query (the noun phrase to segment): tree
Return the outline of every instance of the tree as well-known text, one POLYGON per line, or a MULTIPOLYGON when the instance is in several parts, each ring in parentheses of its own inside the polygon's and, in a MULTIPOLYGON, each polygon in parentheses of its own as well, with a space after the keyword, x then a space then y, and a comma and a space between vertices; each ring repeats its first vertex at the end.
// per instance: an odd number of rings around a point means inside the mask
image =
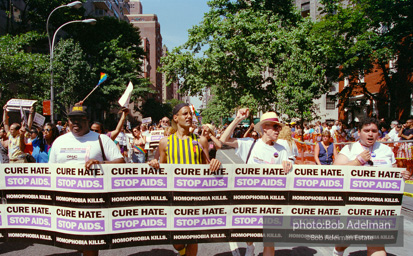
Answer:
MULTIPOLYGON (((20 3, 19 6, 25 7, 21 11, 18 17, 13 17, 13 8, 12 1, 8 0, 0 0, 0 9, 5 10, 8 17, 6 21, 6 33, 15 35, 25 33, 33 30, 41 33, 45 32, 47 18, 53 9, 57 7, 68 3, 68 1, 60 0, 25 0, 24 3, 20 3)), ((49 25, 51 29, 55 29, 60 25, 71 20, 81 19, 85 12, 85 8, 74 9, 76 8, 61 8, 54 13, 50 18, 49 25)))
POLYGON ((278 110, 287 114, 291 117, 300 117, 310 119, 314 116, 313 99, 321 97, 329 87, 329 82, 324 79, 325 71, 323 66, 324 48, 318 45, 320 41, 315 35, 311 35, 312 24, 310 20, 303 20, 298 13, 294 11, 292 3, 288 1, 277 1, 279 9, 273 5, 273 1, 260 0, 252 1, 234 1, 217 0, 209 2, 211 9, 205 16, 201 24, 192 28, 189 32, 188 40, 183 46, 176 48, 167 56, 162 59, 163 63, 162 70, 165 74, 169 83, 181 79, 181 90, 192 95, 201 95, 203 87, 212 88, 218 100, 220 108, 228 114, 236 107, 244 105, 249 102, 258 111, 278 110))
POLYGON ((166 104, 170 105, 170 106, 172 110, 174 109, 176 105, 183 103, 184 103, 183 101, 176 99, 172 98, 174 99, 166 100, 166 104))
MULTIPOLYGON (((140 46, 141 42, 139 30, 128 23, 114 18, 105 17, 99 20, 95 26, 91 26, 80 23, 76 23, 63 27, 66 33, 55 45, 53 66, 54 70, 55 105, 60 117, 64 117, 70 106, 84 98, 95 86, 99 79, 100 71, 108 74, 108 80, 95 91, 85 102, 92 110, 93 118, 100 121, 105 117, 104 113, 118 107, 117 100, 122 96, 130 80, 134 85, 132 96, 132 102, 152 91, 149 88, 150 81, 141 77, 141 61, 144 55, 144 51, 140 46)), ((68 2, 60 0, 28 0, 22 14, 22 22, 9 33, 17 34, 22 33, 15 40, 8 36, 3 39, 9 41, 2 50, 4 55, 0 56, 4 61, 1 83, 2 89, 2 100, 10 98, 5 93, 12 88, 13 97, 18 97, 17 91, 29 96, 25 98, 38 99, 50 99, 50 76, 47 40, 45 36, 31 31, 32 30, 45 31, 47 17, 54 8, 68 2), (18 42, 21 38, 31 39, 26 43, 18 42), (19 83, 17 89, 12 86, 19 83), (9 47, 8 43, 17 45, 9 47), (23 82, 26 86, 20 86, 23 82)), ((61 8, 52 16, 49 23, 52 37, 54 30, 68 20, 83 19, 84 9, 74 10, 70 8, 61 8)), ((0 2, 5 7, 4 1, 0 2)), ((59 37, 63 34, 61 30, 59 37)))
POLYGON ((11 98, 15 98, 32 99, 41 101, 48 98, 49 87, 49 77, 48 72, 49 64, 48 57, 44 55, 36 53, 32 53, 31 49, 36 47, 37 43, 45 37, 34 32, 30 32, 28 33, 16 36, 8 35, 0 37, 0 103, 2 106, 11 98))
POLYGON ((325 15, 314 29, 314 33, 320 34, 324 40, 324 45, 329 48, 327 63, 329 78, 337 81, 349 77, 350 85, 339 96, 342 107, 347 105, 349 97, 357 91, 365 95, 369 99, 381 102, 383 107, 390 103, 390 112, 387 107, 381 108, 379 113, 380 117, 389 117, 398 119, 407 118, 410 113, 412 86, 412 64, 411 57, 413 53, 413 14, 413 6, 410 0, 365 0, 349 1, 346 6, 341 0, 323 0, 325 15), (372 94, 364 84, 359 83, 360 77, 377 71, 378 69, 381 74, 380 90, 378 94, 372 94), (394 69, 389 66, 389 61, 395 61, 394 69))
POLYGON ((172 108, 170 104, 164 104, 157 101, 153 98, 150 98, 145 101, 145 103, 141 106, 140 111, 142 113, 143 117, 151 117, 154 123, 156 123, 160 120, 165 116, 170 117, 172 117, 172 108))

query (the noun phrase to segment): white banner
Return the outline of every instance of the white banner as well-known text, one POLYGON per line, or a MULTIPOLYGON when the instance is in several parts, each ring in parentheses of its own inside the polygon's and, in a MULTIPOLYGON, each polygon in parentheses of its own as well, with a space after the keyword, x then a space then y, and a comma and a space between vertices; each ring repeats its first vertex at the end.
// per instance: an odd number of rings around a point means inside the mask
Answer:
MULTIPOLYGON (((267 224, 277 227, 276 242, 300 240, 286 239, 286 231, 291 237, 292 227, 303 221, 342 221, 348 223, 354 218, 374 218, 381 223, 400 214, 404 187, 399 168, 388 168, 336 166, 296 165, 290 173, 285 173, 279 165, 224 165, 215 173, 210 172, 209 165, 162 165, 157 171, 146 164, 96 165, 92 170, 85 170, 84 165, 50 164, 2 164, 0 168, 0 186, 2 193, 0 228, 0 240, 27 239, 37 242, 68 248, 88 249, 104 249, 151 244, 244 241, 263 241, 267 224)), ((392 233, 399 227, 392 226, 392 233)))

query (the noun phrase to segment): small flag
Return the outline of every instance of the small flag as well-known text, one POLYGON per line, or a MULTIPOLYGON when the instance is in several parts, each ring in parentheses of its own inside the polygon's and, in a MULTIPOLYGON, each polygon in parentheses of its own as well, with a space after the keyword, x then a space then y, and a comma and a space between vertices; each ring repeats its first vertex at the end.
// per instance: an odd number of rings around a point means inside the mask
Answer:
POLYGON ((200 115, 196 110, 193 104, 191 104, 190 109, 191 109, 193 114, 195 114, 195 116, 199 117, 200 115))
POLYGON ((100 79, 97 85, 98 86, 104 82, 107 78, 107 74, 106 73, 102 73, 101 71, 100 79))

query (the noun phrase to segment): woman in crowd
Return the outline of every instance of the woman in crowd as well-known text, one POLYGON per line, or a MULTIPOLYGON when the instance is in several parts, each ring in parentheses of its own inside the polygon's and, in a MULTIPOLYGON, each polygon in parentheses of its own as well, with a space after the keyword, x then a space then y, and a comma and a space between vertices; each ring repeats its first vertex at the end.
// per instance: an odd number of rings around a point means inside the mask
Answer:
POLYGON ((9 163, 8 150, 8 140, 7 133, 4 128, 5 127, 1 127, 0 130, 0 154, 2 157, 2 163, 9 163))
POLYGON ((132 134, 134 138, 132 144, 133 152, 132 157, 132 161, 135 163, 145 163, 146 161, 146 151, 145 149, 146 137, 142 135, 142 133, 140 129, 140 125, 139 125, 132 129, 132 134))
POLYGON ((292 132, 290 127, 286 126, 284 126, 280 132, 278 138, 276 142, 281 145, 285 147, 287 151, 289 159, 295 162, 297 156, 299 155, 297 146, 292 137, 292 132))
POLYGON ((32 155, 35 158, 37 163, 48 163, 49 157, 49 152, 55 139, 59 136, 60 133, 55 125, 50 123, 46 123, 43 127, 42 133, 38 133, 40 134, 32 141, 33 150, 32 155))
POLYGON ((317 164, 320 165, 331 165, 333 162, 333 155, 335 160, 337 155, 337 151, 332 142, 331 144, 331 136, 330 132, 327 130, 322 132, 322 141, 317 143, 314 150, 314 158, 317 164))

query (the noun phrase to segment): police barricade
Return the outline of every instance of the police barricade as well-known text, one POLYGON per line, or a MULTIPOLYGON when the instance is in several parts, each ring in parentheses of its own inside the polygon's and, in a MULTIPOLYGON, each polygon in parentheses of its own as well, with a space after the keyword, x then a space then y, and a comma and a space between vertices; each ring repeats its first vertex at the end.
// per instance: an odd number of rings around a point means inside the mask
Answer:
MULTIPOLYGON (((216 173, 211 173, 208 165, 172 165, 162 164, 160 169, 156 170, 145 164, 97 165, 91 170, 85 170, 84 165, 50 164, 3 164, 0 168, 0 185, 2 196, 0 227, 0 241, 26 241, 82 250, 97 250, 132 246, 177 243, 197 243, 243 241, 255 241, 292 242, 296 244, 305 238, 317 243, 340 242, 331 238, 342 231, 339 227, 329 228, 327 233, 314 233, 318 226, 298 226, 313 221, 320 223, 320 217, 336 218, 341 217, 364 219, 376 216, 374 223, 392 222, 392 226, 385 230, 380 227, 380 233, 388 238, 374 241, 394 245, 401 236, 397 232, 400 222, 390 219, 400 216, 404 185, 398 168, 376 168, 370 167, 295 165, 292 171, 286 174, 279 165, 223 165, 216 173), (305 233, 318 234, 312 237, 305 233)), ((355 237, 377 232, 360 226, 354 230, 363 234, 350 233, 355 237)))

